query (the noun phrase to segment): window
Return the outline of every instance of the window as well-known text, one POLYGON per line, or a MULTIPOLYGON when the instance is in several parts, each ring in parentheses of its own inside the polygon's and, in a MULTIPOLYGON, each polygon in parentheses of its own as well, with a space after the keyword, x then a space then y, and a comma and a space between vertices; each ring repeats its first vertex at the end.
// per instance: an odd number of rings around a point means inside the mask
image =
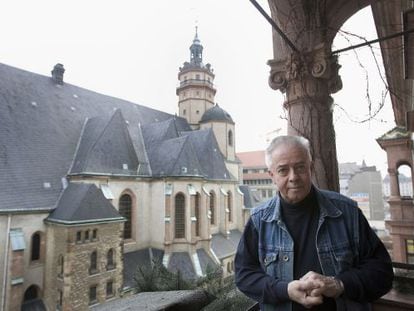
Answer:
POLYGON ((58 310, 62 310, 61 309, 63 302, 63 292, 60 290, 58 290, 58 295, 59 299, 58 297, 57 308, 58 310))
POLYGON ((196 80, 200 80, 200 75, 198 74, 196 74, 196 80))
POLYGON ((39 294, 39 290, 37 286, 35 285, 30 285, 32 286, 28 287, 24 294, 24 302, 32 300, 37 299, 39 294))
POLYGON ((97 301, 97 287, 98 286, 94 285, 89 288, 89 303, 90 305, 96 303, 97 301))
POLYGON ((41 238, 39 233, 37 232, 32 235, 31 248, 31 259, 32 261, 36 261, 40 259, 40 250, 41 238))
POLYGON ((230 191, 228 191, 228 193, 226 194, 228 194, 227 198, 228 202, 228 221, 231 222, 233 221, 233 214, 232 199, 232 195, 230 191))
POLYGON ((110 297, 113 296, 113 281, 111 280, 112 281, 108 281, 106 284, 106 297, 110 297))
POLYGON ((96 240, 97 238, 97 231, 99 230, 95 229, 92 231, 92 240, 96 240))
POLYGON ((176 195, 175 200, 175 238, 185 238, 185 199, 184 194, 180 193, 176 195))
POLYGON ((89 273, 92 274, 96 274, 98 272, 97 269, 97 251, 93 251, 90 256, 90 264, 89 273))
POLYGON ((111 249, 107 252, 107 270, 110 270, 115 268, 114 261, 114 251, 115 250, 111 249))
POLYGON ((398 183, 400 195, 403 198, 411 198, 413 194, 412 187, 412 180, 411 167, 405 164, 404 164, 398 167, 398 176, 397 174, 398 179, 398 183))
POLYGON ((82 233, 81 231, 77 231, 76 234, 76 242, 79 243, 82 241, 82 233))
POLYGON ((200 236, 200 227, 201 223, 200 218, 200 195, 198 192, 195 197, 195 216, 196 220, 195 227, 195 234, 196 236, 200 236))
POLYGON ((59 255, 58 260, 58 268, 57 266, 58 272, 58 277, 62 278, 64 273, 64 259, 63 255, 59 255))
POLYGON ((211 212, 210 224, 213 225, 215 224, 215 195, 213 191, 211 191, 210 194, 210 214, 211 212))
POLYGON ((268 190, 268 197, 272 197, 273 195, 273 190, 268 190))
POLYGON ((230 130, 229 129, 228 136, 228 144, 229 146, 233 146, 233 132, 230 130))
POLYGON ((262 198, 265 198, 266 196, 266 190, 262 190, 261 193, 262 191, 262 198))
POLYGON ((414 239, 408 239, 406 240, 407 258, 407 263, 410 264, 414 264, 414 239))
POLYGON ((183 109, 183 115, 186 115, 186 109, 183 109))
POLYGON ((85 232, 85 241, 89 240, 89 230, 88 230, 86 231, 85 232))
POLYGON ((124 223, 124 228, 123 235, 124 239, 130 239, 132 236, 132 199, 130 195, 126 194, 122 195, 119 201, 119 212, 126 220, 124 223))

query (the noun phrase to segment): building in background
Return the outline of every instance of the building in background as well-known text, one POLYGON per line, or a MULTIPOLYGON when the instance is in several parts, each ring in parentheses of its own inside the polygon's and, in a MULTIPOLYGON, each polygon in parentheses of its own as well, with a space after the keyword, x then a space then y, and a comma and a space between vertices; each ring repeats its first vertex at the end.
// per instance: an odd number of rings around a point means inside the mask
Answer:
POLYGON ((202 47, 197 33, 190 48, 190 60, 179 69, 178 104, 178 116, 81 88, 64 82, 64 66, 58 63, 52 70, 52 78, 0 64, 0 189, 0 310, 86 310, 91 306, 119 297, 134 287, 134 274, 137 266, 149 266, 153 260, 158 260, 171 270, 180 270, 185 277, 192 278, 204 275, 208 266, 220 265, 225 276, 233 273, 236 246, 248 216, 252 200, 249 189, 241 185, 240 169, 235 150, 235 123, 227 112, 214 103, 214 75, 210 64, 203 64, 202 47))
POLYGON ((276 193, 276 189, 268 173, 268 170, 265 161, 265 153, 262 149, 262 151, 258 151, 242 152, 237 153, 237 157, 240 159, 243 172, 242 176, 243 184, 250 186, 251 190, 254 195, 256 199, 257 203, 266 201, 273 197, 276 193))
POLYGON ((373 221, 383 221, 385 217, 384 210, 384 205, 382 191, 382 180, 380 171, 377 170, 375 166, 367 166, 364 160, 361 165, 357 165, 355 162, 339 164, 340 188, 340 192, 356 201, 368 220, 373 221))

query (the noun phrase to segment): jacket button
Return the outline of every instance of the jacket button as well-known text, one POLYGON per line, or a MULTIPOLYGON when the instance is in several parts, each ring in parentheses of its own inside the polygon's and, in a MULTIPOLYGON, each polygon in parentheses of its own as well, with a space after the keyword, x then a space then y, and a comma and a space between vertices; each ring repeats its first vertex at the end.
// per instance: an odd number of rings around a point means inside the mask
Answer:
POLYGON ((289 259, 290 258, 286 255, 283 256, 283 261, 288 261, 289 259))

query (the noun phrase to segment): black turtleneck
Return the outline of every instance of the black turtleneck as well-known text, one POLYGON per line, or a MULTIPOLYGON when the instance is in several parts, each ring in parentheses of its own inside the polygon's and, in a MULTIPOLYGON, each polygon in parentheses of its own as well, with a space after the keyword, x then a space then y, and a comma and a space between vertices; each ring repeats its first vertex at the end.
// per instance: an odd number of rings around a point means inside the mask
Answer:
MULTIPOLYGON (((322 274, 321 268, 318 257, 316 247, 316 237, 318 225, 319 213, 319 209, 314 189, 312 188, 311 192, 301 201, 295 204, 290 204, 287 202, 280 196, 282 217, 291 236, 294 242, 294 279, 299 279, 309 271, 313 271, 322 274)), ((336 308, 334 300, 325 298, 323 304, 313 308, 310 310, 336 310, 336 308)), ((308 310, 301 305, 293 302, 293 311, 304 310, 308 310)))

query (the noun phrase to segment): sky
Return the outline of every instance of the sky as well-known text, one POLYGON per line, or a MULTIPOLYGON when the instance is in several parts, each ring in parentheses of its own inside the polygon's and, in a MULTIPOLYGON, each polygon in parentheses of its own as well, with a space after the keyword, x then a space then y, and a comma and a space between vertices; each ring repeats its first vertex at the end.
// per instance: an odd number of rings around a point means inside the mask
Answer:
MULTIPOLYGON (((196 24, 203 49, 203 63, 211 63, 215 73, 216 102, 231 115, 236 124, 236 152, 263 150, 267 144, 267 137, 276 131, 282 134, 286 133, 283 107, 284 95, 268 86, 269 67, 266 62, 273 58, 271 26, 248 0, 162 0, 154 1, 132 0, 73 0, 69 1, 47 0, 3 0, 0 21, 0 62, 26 70, 48 76, 56 63, 62 63, 66 69, 64 80, 68 83, 174 114, 178 111, 178 99, 176 95, 178 68, 190 58, 189 48, 194 37, 196 24)), ((369 113, 368 90, 373 112, 381 102, 385 87, 378 73, 382 68, 379 48, 374 46, 373 50, 365 48, 341 54, 339 58, 343 89, 334 95, 334 118, 336 134, 338 162, 360 162, 364 159, 368 165, 376 165, 385 175, 386 169, 386 154, 374 140, 395 126, 389 97, 380 113, 372 121, 360 123, 369 113)), ((369 40, 377 38, 370 9, 363 10, 353 17, 343 26, 343 30, 365 37, 369 40)), ((350 43, 339 34, 334 43, 334 49, 347 47, 350 43)), ((267 1, 261 0, 260 4, 268 11, 267 1)), ((354 44, 360 41, 348 36, 354 44)))

